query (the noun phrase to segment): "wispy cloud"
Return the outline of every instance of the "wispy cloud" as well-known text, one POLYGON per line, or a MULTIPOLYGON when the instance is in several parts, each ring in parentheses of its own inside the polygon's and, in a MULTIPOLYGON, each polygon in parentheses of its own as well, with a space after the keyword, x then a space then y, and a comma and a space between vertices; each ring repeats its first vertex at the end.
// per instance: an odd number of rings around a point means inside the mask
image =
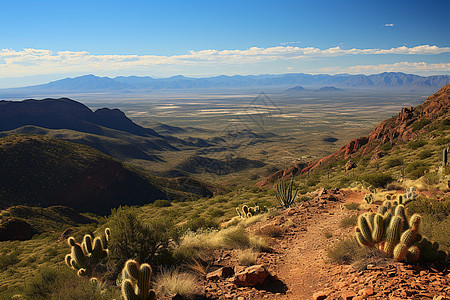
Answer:
POLYGON ((390 23, 387 23, 382 26, 386 27, 394 27, 394 24, 390 23))
POLYGON ((320 68, 316 70, 316 73, 325 73, 334 74, 339 73, 360 74, 388 72, 396 72, 415 73, 446 72, 450 72, 450 63, 437 63, 415 62, 409 62, 405 61, 391 64, 365 65, 359 65, 347 67, 338 67, 320 68))
MULTIPOLYGON (((343 49, 339 46, 323 49, 311 47, 278 46, 266 48, 254 47, 242 50, 212 50, 190 51, 183 55, 164 56, 152 55, 94 55, 84 51, 63 51, 55 52, 43 49, 26 49, 19 51, 8 49, 0 50, 0 78, 15 77, 48 74, 55 74, 89 72, 106 72, 126 70, 154 70, 158 68, 174 68, 196 66, 210 66, 216 68, 222 65, 228 66, 269 62, 286 61, 298 62, 305 59, 331 57, 365 55, 432 55, 450 52, 450 47, 441 47, 430 45, 419 45, 421 46, 409 47, 404 46, 387 49, 380 49, 376 48, 368 49, 343 49)), ((442 64, 431 64, 437 66, 442 64)))

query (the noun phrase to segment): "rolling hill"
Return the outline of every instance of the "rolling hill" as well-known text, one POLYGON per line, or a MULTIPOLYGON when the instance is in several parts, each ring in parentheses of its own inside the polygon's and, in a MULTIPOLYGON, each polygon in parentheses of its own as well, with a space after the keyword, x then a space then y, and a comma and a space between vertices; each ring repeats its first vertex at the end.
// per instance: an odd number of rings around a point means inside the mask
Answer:
POLYGON ((166 192, 149 181, 145 176, 127 168, 121 163, 90 147, 61 140, 37 135, 23 136, 17 135, 0 138, 0 208, 6 208, 14 205, 45 206, 62 205, 70 207, 82 212, 94 212, 100 214, 109 213, 110 209, 122 205, 138 205, 150 203, 157 199, 166 199, 166 192))

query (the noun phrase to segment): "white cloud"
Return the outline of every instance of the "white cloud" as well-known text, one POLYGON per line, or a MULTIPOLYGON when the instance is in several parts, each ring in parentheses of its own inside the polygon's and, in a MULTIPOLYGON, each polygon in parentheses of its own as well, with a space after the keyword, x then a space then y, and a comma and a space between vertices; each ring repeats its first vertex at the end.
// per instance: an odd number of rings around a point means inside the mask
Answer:
POLYGON ((346 67, 337 67, 321 68, 316 70, 315 73, 324 73, 335 74, 339 73, 360 74, 365 74, 387 72, 394 72, 417 73, 437 73, 450 72, 450 63, 436 63, 414 62, 409 62, 405 61, 391 64, 365 65, 361 65, 346 67))
MULTIPOLYGON (((69 73, 101 73, 114 72, 119 73, 124 70, 133 70, 137 71, 154 70, 160 68, 175 68, 195 66, 199 67, 208 66, 216 69, 222 65, 229 67, 235 65, 256 64, 264 62, 271 62, 284 61, 297 62, 306 59, 329 57, 337 57, 347 55, 386 55, 390 54, 399 55, 432 55, 450 52, 450 47, 441 47, 430 45, 420 45, 413 47, 404 46, 388 49, 356 49, 343 49, 339 46, 323 49, 311 47, 277 46, 265 48, 255 47, 242 50, 218 50, 210 49, 198 51, 190 51, 186 54, 169 56, 145 55, 94 55, 84 51, 64 51, 54 52, 43 49, 24 49, 20 51, 9 49, 0 49, 0 78, 69 73)), ((442 64, 431 64, 437 67, 442 64)))
POLYGON ((387 27, 394 27, 394 24, 390 23, 386 23, 388 24, 385 24, 382 26, 387 27))

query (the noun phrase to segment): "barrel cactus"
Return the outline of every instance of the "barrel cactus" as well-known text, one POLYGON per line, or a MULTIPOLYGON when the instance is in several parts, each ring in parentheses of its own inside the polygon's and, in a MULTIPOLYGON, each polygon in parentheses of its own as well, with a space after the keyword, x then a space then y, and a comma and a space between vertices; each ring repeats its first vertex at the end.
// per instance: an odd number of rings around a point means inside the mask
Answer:
POLYGON ((423 261, 428 262, 445 260, 448 257, 446 252, 439 250, 439 245, 430 241, 426 238, 421 236, 419 232, 419 228, 421 221, 421 215, 415 214, 408 219, 406 214, 404 205, 401 204, 397 205, 391 201, 386 200, 378 209, 378 213, 367 213, 363 214, 358 217, 358 223, 355 229, 355 238, 362 247, 376 247, 397 261, 404 261, 408 263, 415 263, 419 261, 423 261))
POLYGON ((156 299, 155 292, 150 288, 152 272, 152 269, 150 265, 145 263, 140 265, 134 260, 131 259, 126 262, 124 267, 122 271, 122 295, 125 300, 152 300, 156 299))
MULTIPOLYGON (((79 271, 77 271, 78 276, 92 276, 95 269, 108 255, 108 250, 100 237, 93 238, 90 234, 85 235, 81 244, 77 243, 74 237, 69 237, 68 243, 71 248, 71 253, 65 256, 65 261, 68 266, 79 271)), ((110 230, 108 227, 105 232, 104 240, 109 241, 110 235, 110 230)))

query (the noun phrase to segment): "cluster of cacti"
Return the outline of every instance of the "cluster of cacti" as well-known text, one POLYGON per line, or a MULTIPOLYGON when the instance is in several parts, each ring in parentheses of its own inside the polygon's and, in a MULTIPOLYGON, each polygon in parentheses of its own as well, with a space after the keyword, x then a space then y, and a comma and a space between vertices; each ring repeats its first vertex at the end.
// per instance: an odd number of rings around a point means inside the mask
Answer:
POLYGON ((364 198, 364 201, 368 204, 372 204, 374 199, 373 200, 373 195, 371 194, 366 194, 364 198))
POLYGON ((258 214, 268 211, 267 207, 265 206, 261 207, 257 205, 256 205, 252 207, 248 207, 247 205, 243 205, 242 208, 236 207, 236 211, 239 217, 244 218, 249 218, 258 214))
POLYGON ((151 266, 145 263, 140 265, 134 260, 131 259, 126 262, 122 272, 122 294, 125 300, 151 300, 156 299, 155 293, 150 287, 152 272, 151 266))
POLYGON ((386 194, 385 197, 386 200, 391 202, 393 206, 400 205, 406 205, 411 202, 417 199, 418 195, 415 192, 416 188, 414 187, 408 187, 405 194, 403 195, 398 195, 398 197, 394 194, 386 194))
POLYGON ((293 179, 292 177, 290 181, 287 185, 286 182, 282 180, 278 182, 277 187, 277 192, 276 197, 280 205, 284 207, 284 208, 288 208, 292 206, 295 202, 296 194, 297 196, 298 189, 296 189, 293 193, 293 179))
POLYGON ((361 246, 372 247, 376 247, 397 261, 405 261, 409 263, 414 263, 419 260, 426 261, 433 261, 446 259, 447 255, 444 251, 439 251, 437 246, 428 241, 419 234, 419 227, 421 220, 421 216, 417 214, 412 215, 408 220, 405 212, 405 208, 403 204, 395 205, 386 200, 378 209, 378 213, 366 213, 359 216, 358 220, 358 224, 355 230, 355 236, 358 242, 361 246))
POLYGON ((71 248, 71 253, 65 256, 65 261, 68 266, 79 271, 77 271, 78 276, 91 276, 94 269, 103 259, 107 257, 108 253, 107 244, 110 238, 110 228, 105 228, 105 234, 102 238, 98 237, 94 238, 89 234, 85 235, 81 244, 77 243, 76 242, 74 237, 69 237, 68 243, 71 248))

